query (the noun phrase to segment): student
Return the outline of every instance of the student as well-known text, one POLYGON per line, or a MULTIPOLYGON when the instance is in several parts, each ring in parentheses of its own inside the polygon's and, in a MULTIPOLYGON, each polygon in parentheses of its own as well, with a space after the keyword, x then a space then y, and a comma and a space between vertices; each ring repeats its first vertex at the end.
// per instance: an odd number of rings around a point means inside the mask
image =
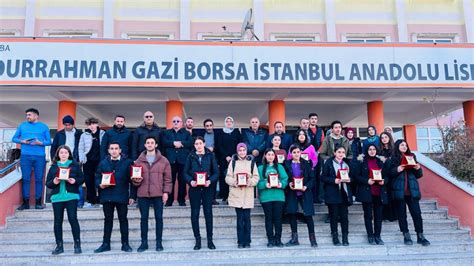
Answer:
POLYGON ((225 182, 229 185, 230 189, 228 201, 230 206, 235 208, 237 216, 237 226, 238 248, 250 248, 251 238, 251 221, 250 212, 254 205, 254 189, 259 179, 258 170, 251 155, 247 156, 247 147, 245 143, 239 143, 236 149, 237 153, 229 164, 225 182), (245 186, 239 186, 238 182, 238 174, 245 174, 247 181, 245 186))
POLYGON ((293 159, 285 161, 285 169, 288 174, 289 180, 289 185, 287 190, 286 205, 286 213, 289 215, 291 231, 291 239, 285 246, 292 246, 299 245, 297 229, 297 213, 300 206, 303 211, 304 219, 308 227, 309 239, 312 247, 317 247, 313 220, 314 210, 312 189, 314 185, 314 177, 313 172, 311 169, 311 163, 301 158, 301 150, 299 146, 293 146, 289 148, 292 158, 293 159), (303 176, 303 190, 295 190, 294 183, 294 178, 298 178, 303 176))
MULTIPOLYGON (((258 166, 259 176, 260 178, 257 186, 259 194, 259 199, 265 214, 265 228, 268 241, 267 247, 284 247, 283 243, 281 242, 282 228, 282 219, 285 200, 285 189, 288 183, 288 176, 284 168, 284 166, 278 163, 276 152, 272 149, 268 149, 264 152, 262 165, 258 166), (279 182, 278 187, 271 187, 268 179, 270 174, 278 174, 279 182)), ((274 140, 280 136, 274 136, 274 140)))
POLYGON ((315 113, 310 113, 308 116, 309 122, 308 134, 309 136, 310 142, 315 148, 317 152, 321 146, 325 136, 322 128, 317 125, 318 119, 318 115, 315 113))
POLYGON ((80 196, 79 192, 79 188, 84 181, 84 176, 80 165, 74 161, 72 152, 68 146, 62 145, 56 148, 56 152, 52 160, 52 164, 48 172, 47 177, 46 186, 52 190, 51 195, 51 199, 54 215, 54 232, 56 243, 56 248, 52 251, 52 255, 57 255, 64 252, 63 241, 63 230, 64 210, 66 209, 68 218, 73 236, 74 242, 74 254, 82 254, 80 236, 80 228, 77 216, 77 209, 80 196), (69 168, 69 176, 67 180, 59 180, 59 172, 61 168, 69 168))
POLYGON ((100 202, 103 206, 104 220, 104 232, 102 245, 93 252, 100 253, 112 250, 110 245, 114 216, 114 210, 117 210, 120 225, 121 241, 122 245, 121 250, 127 252, 133 252, 129 244, 129 230, 127 214, 128 210, 127 204, 133 205, 136 192, 131 183, 130 176, 130 168, 132 161, 121 154, 121 145, 117 142, 110 142, 108 150, 109 155, 101 161, 96 173, 96 184, 100 189, 100 202), (114 172, 116 185, 105 185, 101 183, 103 174, 114 172))
POLYGON ((389 172, 390 170, 390 181, 393 198, 396 202, 398 209, 398 218, 400 230, 403 234, 404 238, 404 243, 407 245, 413 245, 410 234, 409 234, 406 211, 407 205, 412 217, 417 235, 417 243, 427 246, 431 243, 423 236, 423 223, 419 201, 421 197, 418 180, 424 175, 420 164, 417 162, 413 169, 401 164, 404 156, 415 156, 410 150, 408 144, 403 138, 395 142, 393 155, 390 161, 389 172))
POLYGON ((137 191, 138 201, 138 205, 141 216, 140 226, 141 232, 141 244, 137 251, 142 252, 148 249, 148 222, 150 206, 153 206, 156 226, 156 251, 163 251, 162 241, 163 221, 163 204, 167 202, 168 197, 171 192, 172 181, 171 174, 171 167, 169 161, 162 155, 158 149, 158 144, 155 136, 149 136, 145 138, 145 151, 143 151, 135 162, 135 166, 142 166, 142 176, 137 179, 132 179, 133 184, 138 187, 137 191))
POLYGON ((375 126, 370 125, 367 129, 368 136, 367 137, 363 142, 363 145, 362 150, 365 155, 367 148, 369 144, 375 144, 377 147, 380 146, 380 139, 377 133, 375 126))
POLYGON ((338 220, 341 224, 342 234, 342 243, 345 247, 349 245, 348 236, 348 208, 352 203, 352 193, 350 184, 351 180, 348 181, 350 183, 342 182, 340 178, 337 178, 337 174, 340 169, 348 169, 350 175, 349 165, 344 160, 346 153, 346 149, 344 146, 336 145, 333 156, 325 162, 322 173, 321 178, 324 183, 325 195, 325 202, 328 207, 330 221, 330 225, 333 244, 336 246, 340 246, 341 244, 339 240, 338 229, 338 220))
MULTIPOLYGON (((378 158, 380 158, 382 162, 384 162, 383 174, 388 178, 390 174, 388 167, 389 166, 389 162, 393 152, 394 142, 391 133, 383 131, 380 135, 380 146, 378 150, 379 154, 378 158)), ((390 186, 386 186, 388 197, 388 204, 383 205, 383 220, 392 222, 397 220, 398 218, 396 202, 392 198, 390 186)))
POLYGON ((212 239, 213 235, 213 219, 212 208, 213 192, 211 184, 217 182, 219 174, 217 162, 215 155, 205 148, 205 142, 203 137, 199 136, 194 139, 194 151, 191 152, 187 158, 184 168, 184 180, 190 185, 189 192, 189 199, 191 207, 191 222, 195 240, 194 250, 198 250, 201 249, 201 239, 199 227, 199 217, 201 202, 202 202, 206 225, 207 243, 209 249, 216 249, 212 239), (206 173, 206 178, 205 185, 199 187, 195 179, 195 178, 198 173, 206 173))
POLYGON ((378 148, 379 154, 385 158, 380 158, 383 160, 389 159, 392 155, 393 152, 394 142, 393 138, 391 134, 392 133, 386 132, 385 131, 380 134, 380 144, 378 148))
POLYGON ((277 163, 283 164, 287 157, 287 153, 286 150, 281 148, 281 143, 282 143, 280 135, 273 135, 273 137, 269 139, 272 145, 271 149, 272 149, 274 153, 276 158, 277 158, 277 163), (278 160, 278 156, 279 156, 283 159, 280 161, 278 160))
POLYGON ((374 181, 370 173, 374 170, 383 170, 383 163, 377 156, 377 147, 373 144, 369 144, 365 156, 359 156, 355 162, 354 160, 352 166, 353 176, 358 184, 356 195, 357 201, 362 202, 364 214, 364 220, 369 244, 374 245, 383 245, 384 243, 381 238, 382 220, 382 215, 383 205, 388 203, 388 198, 385 180, 388 182, 388 178, 382 174, 382 181, 374 181))
POLYGON ((353 158, 354 159, 358 157, 360 153, 361 155, 362 153, 362 144, 360 138, 356 136, 356 133, 354 129, 349 127, 345 129, 345 136, 349 141, 349 145, 352 152, 353 158))
MULTIPOLYGON (((302 129, 298 129, 295 134, 295 138, 293 146, 295 146, 299 147, 302 155, 303 153, 308 155, 308 159, 311 165, 311 169, 312 169, 317 166, 318 160, 318 154, 315 149, 315 148, 309 141, 308 136, 306 131, 302 129)), ((287 157, 288 161, 292 159, 292 155, 290 152, 287 157)))
POLYGON ((336 120, 331 123, 330 133, 328 133, 326 138, 325 138, 321 147, 320 155, 323 160, 326 160, 334 156, 335 146, 343 146, 346 152, 346 158, 350 161, 352 158, 352 154, 348 139, 342 134, 342 122, 336 120))

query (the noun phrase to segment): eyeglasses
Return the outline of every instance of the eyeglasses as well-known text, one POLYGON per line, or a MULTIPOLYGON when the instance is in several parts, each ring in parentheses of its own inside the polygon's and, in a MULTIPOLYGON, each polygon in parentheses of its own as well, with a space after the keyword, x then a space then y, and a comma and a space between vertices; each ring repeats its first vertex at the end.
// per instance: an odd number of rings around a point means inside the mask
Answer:
POLYGON ((182 121, 178 120, 174 120, 171 122, 176 123, 180 123, 182 121))
POLYGON ((145 116, 145 118, 153 118, 153 116, 145 116))

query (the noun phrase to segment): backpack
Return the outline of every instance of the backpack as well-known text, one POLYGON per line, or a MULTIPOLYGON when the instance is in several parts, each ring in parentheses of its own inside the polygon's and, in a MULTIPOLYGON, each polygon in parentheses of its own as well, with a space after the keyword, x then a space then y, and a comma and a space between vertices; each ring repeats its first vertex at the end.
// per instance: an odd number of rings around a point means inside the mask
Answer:
MULTIPOLYGON (((255 165, 256 164, 254 159, 252 159, 251 162, 251 173, 252 175, 254 171, 255 165)), ((235 169, 236 161, 233 157, 232 159, 232 172, 235 172, 235 169)))

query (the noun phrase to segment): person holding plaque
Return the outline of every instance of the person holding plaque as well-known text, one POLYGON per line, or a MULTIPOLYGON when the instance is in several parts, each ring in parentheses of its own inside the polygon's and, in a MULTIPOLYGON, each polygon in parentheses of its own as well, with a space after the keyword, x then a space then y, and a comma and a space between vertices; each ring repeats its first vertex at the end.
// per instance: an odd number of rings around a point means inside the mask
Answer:
POLYGON ((287 155, 287 153, 285 149, 281 149, 282 137, 279 135, 273 135, 273 137, 271 139, 272 148, 271 148, 273 151, 277 160, 277 163, 282 164, 283 164, 286 159, 287 155))
MULTIPOLYGON (((285 189, 288 183, 288 176, 282 164, 279 165, 276 153, 273 149, 268 149, 264 152, 262 164, 258 168, 260 179, 257 185, 260 202, 264 211, 265 219, 265 228, 268 241, 267 247, 284 247, 283 243, 281 242, 282 228, 282 218, 285 199, 285 189), (274 185, 270 177, 275 176, 277 185, 274 185)), ((274 135, 274 139, 280 137, 274 135)))
POLYGON ((74 254, 82 254, 80 238, 80 228, 77 216, 78 201, 80 200, 79 187, 84 183, 84 176, 80 164, 74 161, 72 152, 68 146, 62 145, 57 148, 52 161, 53 162, 47 174, 46 186, 52 190, 51 195, 51 199, 54 215, 54 232, 56 243, 56 247, 52 252, 53 255, 57 255, 64 252, 63 243, 63 232, 62 228, 64 217, 64 210, 66 209, 67 214, 74 240, 74 254))
POLYGON ((239 143, 237 146, 237 153, 229 164, 225 181, 229 185, 230 189, 228 201, 230 206, 235 207, 237 218, 237 226, 238 248, 250 248, 251 238, 251 225, 250 212, 254 205, 254 188, 257 184, 259 177, 258 171, 253 160, 253 156, 249 155, 247 157, 247 147, 245 143, 239 143))
POLYGON ((191 221, 195 242, 194 250, 198 250, 201 249, 201 237, 199 227, 199 220, 201 201, 202 203, 205 218, 207 238, 207 244, 209 249, 216 249, 212 239, 213 235, 213 224, 212 203, 214 194, 211 185, 217 181, 219 176, 217 161, 214 154, 205 148, 205 142, 203 137, 199 136, 194 139, 194 149, 188 156, 184 168, 184 180, 190 185, 189 192, 189 200, 191 207, 191 221), (199 180, 204 180, 203 183, 199 180))
POLYGON ((417 163, 415 155, 411 152, 407 143, 403 138, 395 142, 393 155, 390 161, 389 172, 390 170, 390 181, 393 199, 396 201, 399 225, 400 229, 404 237, 404 242, 407 246, 413 244, 408 228, 406 209, 407 205, 412 217, 417 235, 417 243, 427 247, 431 243, 424 237, 423 230, 423 223, 419 201, 421 197, 418 180, 423 176, 423 172, 419 163, 417 163), (412 156, 413 160, 415 160, 415 165, 412 167, 407 167, 406 159, 403 158, 407 156, 412 156))
POLYGON ((350 184, 351 180, 348 174, 352 174, 347 163, 344 161, 346 154, 346 146, 336 145, 333 157, 327 160, 324 164, 321 176, 321 179, 324 184, 325 196, 325 202, 328 207, 330 221, 330 225, 333 244, 336 246, 340 246, 341 244, 339 240, 338 229, 338 220, 340 221, 342 234, 342 243, 345 247, 349 245, 348 236, 348 208, 352 203, 352 193, 350 184))
POLYGON ((301 158, 301 150, 299 146, 295 145, 290 147, 291 158, 293 159, 285 161, 284 166, 289 178, 289 185, 287 189, 286 202, 286 213, 289 215, 291 231, 291 239, 285 246, 292 246, 299 245, 297 229, 297 213, 300 208, 303 210, 304 219, 307 225, 309 235, 309 239, 312 247, 317 247, 314 226, 313 215, 315 214, 313 202, 313 195, 312 190, 315 180, 314 173, 311 169, 311 163, 308 161, 301 158), (298 182, 302 185, 299 187, 298 182))
MULTIPOLYGON (((295 134, 295 142, 293 145, 299 147, 301 159, 303 159, 310 162, 312 170, 317 165, 318 161, 318 154, 315 148, 312 144, 310 144, 308 136, 306 131, 302 129, 298 129, 295 134)), ((292 159, 292 155, 290 151, 287 157, 288 161, 292 159)))
MULTIPOLYGON (((379 152, 378 158, 380 158, 384 163, 383 174, 388 180, 389 175, 389 171, 388 167, 389 165, 390 159, 392 155, 394 147, 394 143, 393 136, 388 132, 385 131, 380 134, 380 145, 378 150, 379 152)), ((388 197, 388 204, 383 205, 383 220, 392 222, 397 220, 398 218, 396 202, 392 198, 390 186, 386 186, 388 197)))
POLYGON ((129 244, 129 230, 127 214, 129 205, 133 204, 136 197, 136 190, 131 183, 130 176, 132 161, 121 154, 121 147, 119 142, 110 142, 108 149, 109 156, 102 160, 99 165, 96 174, 96 184, 100 189, 100 202, 103 206, 104 220, 104 232, 102 245, 93 252, 98 253, 112 250, 110 245, 114 216, 114 210, 117 210, 120 225, 121 241, 122 245, 121 250, 127 252, 133 251, 129 244))
POLYGON ((381 238, 383 205, 388 204, 388 194, 386 188, 386 179, 388 180, 382 173, 383 164, 382 160, 377 157, 377 147, 373 144, 369 144, 365 156, 358 156, 357 161, 353 161, 352 166, 352 170, 355 180, 358 184, 358 188, 356 194, 357 201, 362 202, 364 214, 364 220, 369 244, 374 245, 383 245, 384 243, 381 238))
POLYGON ((149 211, 151 204, 153 207, 156 226, 156 251, 163 251, 162 241, 163 221, 163 206, 166 202, 171 191, 172 182, 171 173, 171 167, 169 161, 162 155, 158 149, 158 142, 155 136, 149 136, 145 138, 145 151, 142 152, 132 167, 136 167, 141 173, 131 177, 133 185, 137 186, 138 204, 141 216, 140 224, 141 234, 141 244, 137 251, 142 252, 148 249, 148 225, 149 211))

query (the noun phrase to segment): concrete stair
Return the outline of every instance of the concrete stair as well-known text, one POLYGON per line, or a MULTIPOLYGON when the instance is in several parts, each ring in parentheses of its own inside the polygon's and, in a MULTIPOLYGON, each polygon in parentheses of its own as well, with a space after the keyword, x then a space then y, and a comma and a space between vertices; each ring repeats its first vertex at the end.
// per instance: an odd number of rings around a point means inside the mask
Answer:
MULTIPOLYGON (((53 214, 50 206, 43 210, 27 210, 15 213, 15 217, 8 218, 6 227, 0 231, 0 264, 76 264, 129 265, 133 263, 141 265, 154 264, 175 264, 186 265, 219 264, 259 265, 282 264, 306 264, 323 263, 327 265, 365 265, 369 263, 377 265, 428 265, 453 263, 457 265, 474 265, 474 243, 470 236, 470 230, 459 227, 458 220, 448 217, 447 210, 438 207, 436 201, 423 199, 420 203, 423 214, 425 235, 433 245, 424 248, 416 243, 412 246, 405 246, 397 222, 383 222, 382 238, 385 242, 385 246, 372 246, 367 243, 361 204, 355 203, 349 210, 349 237, 350 247, 333 247, 329 232, 329 224, 323 223, 328 211, 326 205, 316 204, 315 227, 319 247, 314 249, 309 246, 308 234, 305 224, 299 223, 299 234, 300 246, 289 248, 267 248, 263 212, 258 202, 252 212, 252 249, 237 249, 236 244, 235 213, 234 209, 225 205, 214 206, 214 240, 217 250, 207 250, 206 239, 203 239, 203 249, 197 252, 192 250, 194 243, 190 221, 190 208, 174 206, 164 210, 163 252, 155 252, 155 226, 152 211, 149 220, 149 250, 143 253, 136 252, 140 242, 140 214, 136 207, 129 207, 130 244, 135 252, 126 253, 120 251, 120 236, 118 220, 114 222, 114 228, 112 236, 112 251, 101 254, 93 254, 93 250, 101 244, 103 229, 103 216, 102 209, 79 209, 78 216, 81 228, 83 254, 73 255, 73 243, 69 224, 65 213, 64 232, 65 253, 58 256, 52 256, 50 252, 55 247, 53 229, 53 214)), ((290 234, 289 224, 284 224, 282 241, 286 242, 290 234)), ((205 236, 204 218, 201 216, 201 235, 205 236)), ((409 218, 410 229, 414 240, 416 239, 411 219, 409 218)))

